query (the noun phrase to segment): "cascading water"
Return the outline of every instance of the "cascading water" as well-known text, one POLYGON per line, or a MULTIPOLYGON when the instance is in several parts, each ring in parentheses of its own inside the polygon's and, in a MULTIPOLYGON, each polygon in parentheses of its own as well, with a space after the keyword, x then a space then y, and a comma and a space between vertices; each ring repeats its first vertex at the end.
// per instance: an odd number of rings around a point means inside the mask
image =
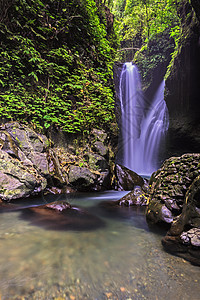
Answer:
POLYGON ((164 142, 169 123, 168 116, 168 112, 164 98, 164 92, 165 84, 164 80, 160 85, 151 104, 147 102, 142 93, 139 73, 137 67, 131 63, 125 63, 122 70, 120 80, 120 89, 121 121, 121 146, 119 146, 119 152, 118 159, 121 155, 121 158, 117 160, 123 165, 141 175, 149 175, 159 167, 159 161, 160 149, 164 142))

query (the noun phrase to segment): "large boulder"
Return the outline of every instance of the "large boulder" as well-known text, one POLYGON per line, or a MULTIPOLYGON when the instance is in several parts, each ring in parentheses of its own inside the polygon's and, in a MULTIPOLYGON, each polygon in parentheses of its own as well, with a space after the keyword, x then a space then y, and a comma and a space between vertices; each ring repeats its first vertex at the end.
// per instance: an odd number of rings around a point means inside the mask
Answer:
POLYGON ((193 181, 200 173, 200 166, 199 162, 200 158, 200 154, 186 154, 179 157, 172 157, 166 160, 161 168, 156 172, 152 176, 149 183, 150 187, 149 194, 149 203, 146 217, 148 221, 152 223, 156 223, 163 222, 169 224, 171 224, 176 216, 181 214, 186 193, 189 187, 193 181))
POLYGON ((100 155, 93 153, 87 153, 85 156, 88 161, 88 163, 89 167, 95 170, 99 170, 99 171, 103 172, 109 169, 109 166, 105 158, 100 155))
POLYGON ((105 143, 106 140, 108 136, 106 132, 103 130, 96 129, 94 128, 91 132, 91 136, 93 141, 99 141, 103 143, 105 143))
POLYGON ((8 201, 29 196, 45 190, 48 182, 48 187, 54 186, 55 184, 60 186, 66 184, 65 178, 63 177, 61 172, 58 158, 51 148, 49 150, 49 142, 46 136, 37 133, 27 126, 15 122, 11 122, 0 126, 0 143, 1 155, 0 159, 1 171, 1 180, 0 187, 3 192, 0 195, 1 199, 8 201))
POLYGON ((0 141, 2 145, 2 150, 17 158, 25 164, 25 165, 34 167, 38 171, 43 175, 47 175, 49 174, 47 157, 46 150, 48 143, 47 138, 43 135, 39 135, 32 130, 28 127, 15 122, 11 123, 7 123, 0 128, 0 141))
POLYGON ((143 178, 131 170, 119 164, 116 164, 115 170, 116 182, 116 188, 121 191, 129 191, 133 190, 135 186, 140 186, 140 187, 144 186, 145 182, 143 178))
POLYGON ((162 243, 165 249, 170 252, 182 257, 190 261, 195 264, 200 265, 200 176, 198 176, 193 182, 186 193, 182 212, 179 216, 175 217, 170 229, 167 234, 162 240, 162 243))
POLYGON ((0 198, 3 200, 8 201, 19 198, 27 197, 43 190, 46 188, 47 183, 46 179, 39 174, 34 168, 28 168, 21 162, 15 158, 12 157, 7 153, 1 150, 0 151, 0 198))
POLYGON ((96 175, 92 173, 89 169, 82 167, 75 166, 71 166, 70 169, 68 176, 69 184, 70 184, 78 190, 81 191, 86 191, 91 190, 91 189, 94 185, 96 179, 96 175))

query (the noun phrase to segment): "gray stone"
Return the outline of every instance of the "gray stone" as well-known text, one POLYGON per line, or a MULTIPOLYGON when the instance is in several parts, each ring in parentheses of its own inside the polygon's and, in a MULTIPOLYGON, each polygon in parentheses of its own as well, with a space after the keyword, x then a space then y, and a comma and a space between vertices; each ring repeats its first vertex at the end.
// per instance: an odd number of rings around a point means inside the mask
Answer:
POLYGON ((96 179, 96 175, 92 173, 89 169, 82 167, 75 166, 71 166, 70 169, 68 176, 69 180, 69 183, 78 190, 80 191, 89 190, 94 184, 96 179))
POLYGON ((108 153, 108 147, 104 145, 101 141, 98 141, 94 142, 93 146, 93 150, 102 156, 106 156, 108 153))
POLYGON ((27 126, 22 125, 16 122, 11 123, 7 123, 5 126, 6 131, 1 132, 1 139, 3 135, 5 135, 3 148, 1 149, 10 154, 13 152, 17 158, 18 158, 27 165, 32 165, 40 172, 44 175, 49 174, 47 157, 45 152, 48 145, 48 140, 44 135, 40 135, 35 132, 27 126))
POLYGON ((34 170, 30 170, 25 167, 20 161, 11 157, 4 151, 0 150, 0 197, 2 200, 9 201, 14 199, 26 197, 37 192, 45 189, 47 184, 46 180, 42 177, 34 170))

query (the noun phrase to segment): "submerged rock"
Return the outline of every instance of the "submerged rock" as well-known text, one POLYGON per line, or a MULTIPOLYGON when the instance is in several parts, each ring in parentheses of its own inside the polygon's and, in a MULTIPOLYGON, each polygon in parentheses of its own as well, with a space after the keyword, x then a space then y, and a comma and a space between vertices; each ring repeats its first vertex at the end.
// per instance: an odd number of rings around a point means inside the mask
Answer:
POLYGON ((40 226, 48 230, 76 230, 80 231, 85 230, 92 230, 97 229, 105 225, 101 219, 94 215, 92 215, 84 209, 76 207, 72 207, 69 203, 63 201, 59 201, 36 207, 29 208, 22 211, 21 218, 29 221, 31 225, 40 226))

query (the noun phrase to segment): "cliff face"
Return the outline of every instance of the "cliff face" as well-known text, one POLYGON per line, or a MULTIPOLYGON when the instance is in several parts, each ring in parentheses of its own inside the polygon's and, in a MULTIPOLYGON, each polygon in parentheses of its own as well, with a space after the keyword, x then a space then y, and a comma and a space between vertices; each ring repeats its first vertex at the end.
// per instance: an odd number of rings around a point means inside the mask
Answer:
POLYGON ((178 12, 182 21, 182 34, 177 52, 173 63, 171 66, 170 74, 166 81, 166 100, 169 111, 170 119, 168 155, 181 154, 185 152, 199 152, 200 146, 200 120, 199 116, 200 110, 200 103, 199 99, 200 91, 200 27, 199 19, 200 15, 200 6, 199 1, 192 1, 192 6, 186 1, 182 1, 178 8, 178 12))

